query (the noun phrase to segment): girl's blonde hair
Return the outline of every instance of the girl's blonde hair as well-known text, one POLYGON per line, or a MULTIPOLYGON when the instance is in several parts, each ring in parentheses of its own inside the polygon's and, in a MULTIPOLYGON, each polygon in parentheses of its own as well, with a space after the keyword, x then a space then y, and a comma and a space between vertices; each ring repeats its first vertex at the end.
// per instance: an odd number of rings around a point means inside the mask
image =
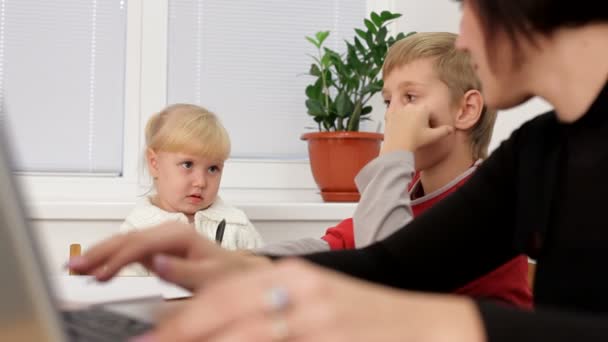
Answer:
POLYGON ((190 104, 174 104, 155 114, 148 120, 145 130, 146 144, 147 148, 157 151, 172 152, 182 152, 224 161, 229 157, 231 147, 229 135, 217 116, 204 108, 190 104))
MULTIPOLYGON (((417 33, 396 42, 388 51, 383 67, 383 74, 384 78, 394 70, 404 65, 423 58, 434 58, 434 68, 439 79, 449 87, 453 102, 460 101, 466 92, 470 90, 482 91, 481 83, 472 67, 469 55, 465 52, 457 50, 455 46, 457 35, 453 33, 443 32, 426 32, 424 33, 417 33)), ((480 118, 470 132, 473 155, 474 159, 487 158, 488 148, 496 118, 496 110, 491 110, 484 106, 480 118)))

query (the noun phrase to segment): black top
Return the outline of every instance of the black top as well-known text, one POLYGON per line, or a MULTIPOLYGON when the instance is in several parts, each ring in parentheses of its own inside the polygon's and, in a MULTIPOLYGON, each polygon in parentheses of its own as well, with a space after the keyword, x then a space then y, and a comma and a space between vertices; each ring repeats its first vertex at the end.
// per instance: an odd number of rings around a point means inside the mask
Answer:
POLYGON ((538 259, 534 290, 536 311, 532 313, 506 307, 502 304, 478 301, 479 307, 490 341, 608 341, 608 270, 603 267, 608 261, 608 203, 604 197, 608 192, 608 83, 584 116, 572 124, 559 123, 554 112, 549 112, 526 123, 496 150, 465 185, 387 239, 360 250, 321 253, 304 256, 310 261, 361 278, 404 289, 445 292, 455 290, 522 253, 538 259))

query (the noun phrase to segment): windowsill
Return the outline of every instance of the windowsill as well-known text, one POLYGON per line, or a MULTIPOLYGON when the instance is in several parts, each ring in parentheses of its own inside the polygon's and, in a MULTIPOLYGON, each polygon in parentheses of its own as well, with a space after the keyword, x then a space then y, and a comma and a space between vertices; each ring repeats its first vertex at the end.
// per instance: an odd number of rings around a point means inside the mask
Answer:
MULTIPOLYGON (((223 198, 229 203, 243 210, 251 220, 258 221, 338 221, 352 216, 357 203, 324 203, 316 191, 308 190, 292 191, 272 191, 273 195, 260 191, 229 191, 223 198), (301 196, 287 196, 287 194, 293 195, 294 191, 301 196), (252 197, 259 198, 255 201, 252 197)), ((29 218, 36 220, 123 220, 134 207, 136 201, 110 200, 88 200, 56 200, 30 201, 27 206, 29 218)))

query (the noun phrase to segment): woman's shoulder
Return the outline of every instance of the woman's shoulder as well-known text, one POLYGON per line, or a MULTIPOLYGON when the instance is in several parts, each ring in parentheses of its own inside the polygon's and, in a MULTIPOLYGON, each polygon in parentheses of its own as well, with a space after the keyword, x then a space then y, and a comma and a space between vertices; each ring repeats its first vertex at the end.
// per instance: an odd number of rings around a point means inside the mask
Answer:
MULTIPOLYGON (((559 124, 555 111, 548 111, 533 118, 524 123, 518 128, 512 132, 510 137, 501 143, 499 149, 499 154, 504 155, 505 153, 515 155, 530 157, 530 154, 534 154, 543 153, 544 149, 553 147, 554 138, 559 138, 559 124)), ((488 163, 495 153, 492 154, 484 164, 488 163)))
POLYGON ((550 131, 554 131, 558 128, 559 124, 555 111, 553 110, 540 114, 526 122, 522 124, 520 128, 515 131, 527 138, 541 139, 544 137, 537 135, 540 134, 548 133, 550 131))

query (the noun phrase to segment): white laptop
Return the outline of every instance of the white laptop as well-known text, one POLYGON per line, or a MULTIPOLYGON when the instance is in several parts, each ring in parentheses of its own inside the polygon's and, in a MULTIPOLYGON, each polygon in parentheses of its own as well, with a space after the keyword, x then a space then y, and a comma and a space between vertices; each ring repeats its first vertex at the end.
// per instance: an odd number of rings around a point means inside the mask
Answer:
POLYGON ((124 341, 151 328, 151 324, 106 310, 102 307, 94 307, 78 311, 61 311, 53 297, 47 272, 44 268, 35 235, 25 215, 23 202, 12 173, 8 148, 4 135, 0 132, 0 277, 2 284, 0 288, 0 341, 124 341))

